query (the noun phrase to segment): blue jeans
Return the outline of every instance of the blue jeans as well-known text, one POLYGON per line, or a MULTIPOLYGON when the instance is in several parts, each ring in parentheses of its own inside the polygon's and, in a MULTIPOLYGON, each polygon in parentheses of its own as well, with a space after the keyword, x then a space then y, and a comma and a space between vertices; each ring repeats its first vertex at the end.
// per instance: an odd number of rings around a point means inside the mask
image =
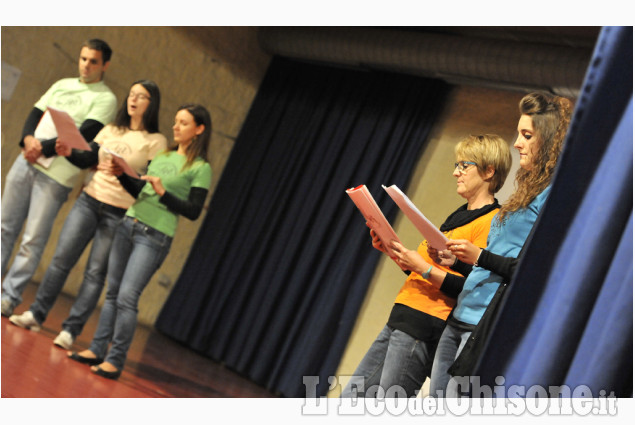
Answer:
POLYGON ((20 155, 15 161, 7 176, 2 197, 1 216, 1 250, 2 274, 4 278, 2 299, 9 299, 14 306, 20 304, 22 300, 22 293, 38 267, 42 254, 50 235, 54 221, 59 211, 72 189, 58 183, 38 170, 30 164, 20 155), (10 269, 6 272, 13 248, 26 220, 26 223, 20 246, 10 269))
POLYGON ((448 323, 445 328, 439 341, 434 359, 431 375, 430 390, 430 395, 434 397, 440 396, 446 398, 459 396, 459 390, 457 381, 448 373, 448 370, 460 353, 472 332, 470 331, 462 331, 454 327, 448 323))
POLYGON ((61 326, 75 337, 80 334, 86 322, 95 308, 101 294, 105 281, 109 255, 116 228, 125 214, 126 210, 103 203, 82 191, 66 219, 52 260, 38 289, 34 303, 29 307, 38 323, 43 323, 62 289, 71 270, 76 264, 86 247, 92 239, 92 248, 85 268, 83 282, 68 317, 61 326))
POLYGON ((127 216, 125 216, 115 235, 109 259, 108 272, 107 276, 108 286, 97 329, 89 349, 100 358, 121 370, 125 362, 127 353, 133 338, 137 323, 138 301, 142 292, 167 255, 171 246, 172 238, 127 216), (108 346, 109 342, 113 344, 108 352, 108 346))
POLYGON ((401 331, 390 327, 386 325, 373 343, 355 371, 349 382, 342 392, 341 397, 366 396, 370 397, 376 395, 378 389, 377 385, 384 390, 384 394, 388 397, 410 397, 415 396, 422 386, 426 378, 426 374, 433 356, 436 343, 420 341, 401 331), (363 389, 356 385, 363 384, 363 389))

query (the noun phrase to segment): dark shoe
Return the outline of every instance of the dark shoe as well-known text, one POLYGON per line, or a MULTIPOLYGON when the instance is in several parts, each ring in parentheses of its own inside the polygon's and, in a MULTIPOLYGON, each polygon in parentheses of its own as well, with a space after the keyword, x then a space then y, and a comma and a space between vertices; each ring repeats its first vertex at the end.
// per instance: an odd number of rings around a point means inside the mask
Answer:
POLYGON ((106 371, 102 369, 98 366, 93 366, 92 368, 91 366, 91 371, 95 374, 103 377, 106 378, 114 380, 118 379, 121 374, 121 370, 111 371, 113 372, 106 371))
POLYGON ((92 366, 97 365, 103 363, 103 359, 97 358, 92 358, 84 357, 80 355, 76 352, 72 352, 72 353, 68 355, 69 358, 76 361, 80 363, 87 364, 92 366))

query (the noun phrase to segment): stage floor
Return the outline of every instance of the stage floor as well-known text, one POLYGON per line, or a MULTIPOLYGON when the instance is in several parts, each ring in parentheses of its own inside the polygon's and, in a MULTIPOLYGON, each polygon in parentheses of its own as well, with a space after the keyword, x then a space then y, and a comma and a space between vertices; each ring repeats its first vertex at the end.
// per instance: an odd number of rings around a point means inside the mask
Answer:
MULTIPOLYGON (((138 325, 122 376, 116 382, 90 373, 89 367, 67 358, 66 351, 54 345, 53 340, 58 333, 73 301, 72 297, 61 294, 40 332, 25 330, 11 324, 6 316, 1 319, 1 398, 212 398, 216 397, 231 398, 247 397, 252 398, 276 397, 265 389, 215 362, 195 352, 150 328, 138 325)), ((97 323, 99 311, 95 311, 81 334, 75 342, 73 349, 78 352, 88 347, 97 323)), ((23 303, 15 309, 17 314, 27 310, 34 298, 37 284, 30 284, 25 291, 23 303)))

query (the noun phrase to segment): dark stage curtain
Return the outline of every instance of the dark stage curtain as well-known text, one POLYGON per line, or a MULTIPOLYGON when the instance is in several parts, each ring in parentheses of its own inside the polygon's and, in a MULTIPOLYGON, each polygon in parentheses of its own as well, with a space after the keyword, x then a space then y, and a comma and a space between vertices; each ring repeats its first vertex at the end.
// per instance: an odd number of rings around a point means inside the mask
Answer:
POLYGON ((632 222, 633 192, 633 109, 632 96, 633 36, 632 27, 604 27, 601 32, 586 75, 550 195, 511 285, 506 294, 498 318, 480 362, 473 375, 481 375, 481 384, 494 385, 496 376, 504 376, 506 387, 539 385, 546 389, 550 386, 569 386, 562 391, 565 396, 582 395, 568 391, 583 385, 590 389, 594 397, 612 394, 621 397, 632 397, 633 271, 633 231, 632 222))
POLYGON ((329 377, 335 373, 380 256, 373 248, 363 218, 345 193, 345 189, 365 183, 390 221, 398 209, 380 186, 395 184, 405 189, 448 88, 439 81, 385 73, 363 72, 299 63, 274 57, 239 135, 210 204, 208 212, 182 272, 162 310, 156 324, 156 329, 285 397, 305 396, 304 376, 319 376, 317 395, 327 394, 329 377))

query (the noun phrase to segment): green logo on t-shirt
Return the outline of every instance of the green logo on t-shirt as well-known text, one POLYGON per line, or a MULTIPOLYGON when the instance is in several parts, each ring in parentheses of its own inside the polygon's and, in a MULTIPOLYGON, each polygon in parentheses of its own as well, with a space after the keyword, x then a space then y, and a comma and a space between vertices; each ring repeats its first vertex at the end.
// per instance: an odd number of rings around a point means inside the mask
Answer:
POLYGON ((178 173, 178 169, 176 165, 172 163, 162 163, 157 165, 157 166, 153 168, 153 173, 162 178, 176 176, 178 173))
POLYGON ((72 93, 62 94, 55 98, 52 106, 65 111, 73 111, 77 108, 82 104, 81 99, 82 98, 72 91, 72 93))

